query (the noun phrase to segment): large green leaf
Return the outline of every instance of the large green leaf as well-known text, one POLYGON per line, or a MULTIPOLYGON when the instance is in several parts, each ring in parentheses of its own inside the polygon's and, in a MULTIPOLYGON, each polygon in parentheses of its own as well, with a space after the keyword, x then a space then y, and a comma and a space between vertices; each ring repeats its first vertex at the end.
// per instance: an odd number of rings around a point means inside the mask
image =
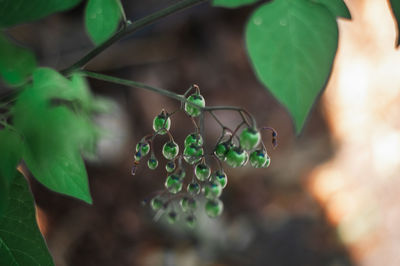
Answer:
POLYGON ((276 0, 259 7, 250 17, 246 30, 246 42, 249 55, 257 76, 260 80, 269 90, 289 111, 293 119, 297 134, 301 131, 307 116, 315 100, 325 85, 329 77, 338 42, 338 30, 335 18, 329 10, 323 6, 314 4, 307 0, 276 0))
POLYGON ((73 7, 83 0, 2 0, 0 3, 0 28, 8 27, 16 25, 21 23, 33 21, 41 18, 51 14, 55 12, 66 10, 73 7))
POLYGON ((346 5, 343 1, 344 0, 310 0, 313 2, 325 5, 335 16, 351 19, 351 15, 346 5))
POLYGON ((23 83, 32 73, 36 66, 36 62, 34 54, 30 51, 17 45, 9 40, 0 32, 0 75, 7 84, 14 85, 18 85, 23 83))
POLYGON ((99 44, 103 42, 109 38, 118 28, 119 23, 122 17, 121 8, 122 8, 119 0, 89 0, 85 12, 85 23, 87 31, 92 40, 95 44, 99 44))
POLYGON ((22 175, 18 174, 14 179, 10 188, 9 203, 9 207, 5 213, 0 219, 0 265, 9 266, 49 266, 54 265, 51 257, 36 223, 34 204, 31 193, 26 181, 22 175))
POLYGON ((0 194, 0 218, 3 214, 8 204, 8 198, 10 185, 14 178, 16 174, 16 168, 22 156, 22 142, 20 138, 17 133, 13 130, 9 128, 4 129, 0 130, 0 194))
POLYGON ((396 46, 399 46, 400 44, 400 1, 398 0, 389 0, 390 2, 391 8, 393 12, 394 16, 397 26, 397 37, 396 46))
POLYGON ((215 6, 231 8, 236 8, 241 6, 248 5, 258 2, 260 0, 213 0, 212 4, 215 6))
POLYGON ((23 159, 35 178, 47 187, 57 192, 78 198, 90 203, 92 202, 90 195, 86 171, 80 153, 93 149, 98 133, 96 126, 91 122, 89 110, 92 100, 84 82, 80 76, 74 76, 72 81, 65 78, 54 70, 43 68, 35 71, 33 75, 33 84, 21 93, 13 110, 15 127, 23 136, 25 141, 23 159))

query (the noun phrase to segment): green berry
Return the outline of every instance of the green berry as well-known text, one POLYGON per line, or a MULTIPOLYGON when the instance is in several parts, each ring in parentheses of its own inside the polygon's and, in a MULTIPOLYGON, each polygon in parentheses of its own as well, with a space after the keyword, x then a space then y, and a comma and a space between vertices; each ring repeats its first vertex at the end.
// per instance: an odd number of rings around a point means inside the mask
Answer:
POLYGON ((171 224, 175 223, 178 217, 178 214, 174 211, 170 211, 169 213, 168 211, 167 217, 167 221, 171 224))
MULTIPOLYGON (((269 157, 264 150, 254 150, 250 155, 250 161, 251 165, 255 168, 259 168, 264 167, 268 160, 269 162, 269 157)), ((269 163, 268 164, 269 166, 269 163)))
POLYGON ((145 156, 149 153, 150 149, 150 146, 148 142, 146 142, 140 141, 136 146, 136 152, 140 152, 140 156, 145 156))
POLYGON ((226 163, 230 166, 234 168, 238 167, 243 166, 247 163, 248 158, 248 154, 245 151, 238 147, 232 147, 228 152, 226 156, 226 163))
POLYGON ((205 208, 206 213, 210 218, 214 218, 219 216, 222 214, 223 210, 223 202, 218 199, 210 199, 206 201, 205 208))
POLYGON ((167 172, 170 173, 174 171, 176 166, 174 161, 171 161, 167 162, 165 167, 167 172))
POLYGON ((245 150, 251 150, 258 146, 261 140, 261 136, 260 132, 253 128, 250 128, 250 127, 243 130, 240 135, 240 146, 245 150))
POLYGON ((180 203, 181 207, 184 212, 192 212, 196 209, 197 205, 196 200, 192 198, 187 197, 183 197, 180 201, 180 203))
POLYGON ((135 153, 134 158, 137 162, 138 161, 142 158, 142 153, 139 151, 135 153))
MULTIPOLYGON (((193 93, 195 94, 190 95, 187 99, 188 102, 196 104, 200 106, 201 107, 205 107, 205 100, 203 96, 197 93, 193 93)), ((201 113, 201 112, 200 108, 193 106, 187 103, 185 103, 185 107, 184 107, 186 112, 189 116, 196 117, 200 115, 201 113)))
POLYGON ((263 167, 265 168, 269 167, 269 166, 271 162, 270 157, 267 155, 266 154, 267 160, 263 167))
POLYGON ((173 141, 167 141, 163 146, 162 152, 164 157, 169 160, 173 160, 178 155, 179 151, 179 146, 173 141))
POLYGON ((187 191, 192 195, 198 195, 200 192, 200 185, 198 183, 192 182, 194 183, 189 183, 187 187, 187 191))
POLYGON ((192 145, 185 147, 183 154, 184 158, 185 161, 190 164, 194 164, 200 161, 204 153, 203 149, 193 144, 192 145))
POLYGON ((198 180, 201 181, 205 181, 210 178, 211 171, 210 167, 203 163, 199 163, 201 164, 197 164, 195 168, 195 174, 198 180))
POLYGON ((149 169, 153 170, 157 168, 158 164, 158 160, 154 157, 151 157, 148 161, 147 163, 149 168, 149 169))
POLYGON ((168 190, 170 193, 175 194, 181 191, 182 189, 182 185, 183 185, 181 180, 177 175, 173 174, 168 176, 165 182, 165 186, 168 190))
POLYGON ((214 153, 220 160, 224 160, 226 159, 226 155, 232 145, 230 142, 223 142, 216 145, 214 153))
POLYGON ((190 133, 185 139, 184 143, 185 147, 193 144, 197 146, 202 146, 203 144, 203 140, 202 136, 198 133, 190 133))
POLYGON ((163 135, 167 133, 167 129, 168 131, 170 128, 171 121, 169 117, 163 112, 162 111, 159 115, 154 118, 153 123, 153 127, 154 131, 161 135, 163 135))
POLYGON ((185 220, 186 220, 186 224, 189 228, 193 229, 196 225, 197 221, 196 222, 196 217, 194 215, 191 215, 187 216, 185 220))
POLYGON ((163 204, 163 201, 157 196, 153 198, 150 203, 151 207, 154 211, 156 211, 162 208, 163 204))
POLYGON ((215 180, 219 182, 223 190, 226 186, 228 181, 227 176, 222 170, 220 170, 216 172, 214 176, 215 180))
POLYGON ((221 184, 217 181, 216 180, 206 184, 206 185, 203 189, 203 191, 205 198, 210 199, 214 199, 219 197, 222 193, 222 188, 221 184))

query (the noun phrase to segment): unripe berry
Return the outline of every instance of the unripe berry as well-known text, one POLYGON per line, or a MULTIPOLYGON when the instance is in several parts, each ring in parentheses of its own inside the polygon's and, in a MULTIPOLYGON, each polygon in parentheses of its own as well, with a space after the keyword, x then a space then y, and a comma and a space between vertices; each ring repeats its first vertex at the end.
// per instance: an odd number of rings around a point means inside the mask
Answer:
MULTIPOLYGON (((254 150, 250 155, 250 161, 251 165, 255 168, 259 168, 264 167, 264 164, 265 166, 268 160, 269 162, 269 157, 264 150, 254 150)), ((268 164, 269 166, 269 163, 268 164)))
POLYGON ((203 191, 205 198, 210 199, 214 199, 219 197, 222 193, 222 189, 221 184, 217 181, 215 180, 211 182, 205 185, 205 186, 203 189, 203 191))
POLYGON ((190 164, 194 164, 200 161, 204 153, 203 149, 193 144, 192 145, 185 147, 183 154, 184 158, 185 161, 190 164))
POLYGON ((171 194, 176 194, 182 190, 182 182, 180 178, 176 175, 173 174, 168 176, 165 182, 165 186, 171 194))
POLYGON ((218 170, 220 171, 217 171, 214 175, 215 180, 219 182, 222 188, 222 189, 226 187, 228 181, 227 176, 222 170, 218 170))
POLYGON ((198 133, 190 133, 185 139, 184 143, 185 147, 193 144, 197 146, 202 146, 203 144, 203 140, 202 136, 198 133))
POLYGON ((259 145, 261 139, 261 135, 260 132, 253 128, 250 128, 250 127, 243 130, 240 135, 240 146, 245 150, 251 150, 255 148, 259 145))
POLYGON ((179 146, 173 141, 167 141, 163 146, 162 152, 164 157, 169 160, 173 160, 178 155, 179 151, 179 146))
POLYGON ((200 192, 200 185, 197 183, 189 183, 187 187, 187 192, 191 194, 192 195, 198 195, 200 192))
MULTIPOLYGON (((187 99, 188 102, 196 104, 201 107, 205 107, 205 100, 203 96, 197 93, 193 93, 195 94, 190 95, 187 99)), ((201 113, 201 112, 200 108, 193 106, 187 103, 185 103, 185 107, 184 107, 186 112, 189 116, 196 117, 200 115, 201 113)))
POLYGON ((153 127, 154 131, 161 135, 163 135, 167 133, 167 129, 168 131, 170 128, 171 121, 170 119, 164 111, 162 112, 154 118, 153 123, 153 127))
POLYGON ((154 157, 151 157, 148 161, 147 163, 149 168, 149 169, 153 170, 157 168, 158 164, 158 160, 154 157))
POLYGON ((195 174, 196 176, 199 181, 205 181, 209 179, 211 172, 211 171, 210 167, 203 163, 199 163, 201 164, 196 165, 195 170, 195 174))
POLYGON ((183 197, 180 201, 180 206, 181 204, 182 211, 187 212, 192 212, 196 209, 197 205, 196 200, 192 198, 187 197, 183 197))
POLYGON ((163 204, 163 201, 157 196, 153 198, 150 203, 151 207, 154 211, 156 211, 162 208, 163 204))
POLYGON ((206 201, 205 208, 206 213, 210 218, 214 218, 219 216, 222 214, 223 210, 223 202, 218 199, 210 199, 206 201))
POLYGON ((226 163, 230 166, 234 168, 244 166, 247 162, 248 158, 248 154, 245 151, 238 147, 232 147, 228 152, 226 156, 226 163))

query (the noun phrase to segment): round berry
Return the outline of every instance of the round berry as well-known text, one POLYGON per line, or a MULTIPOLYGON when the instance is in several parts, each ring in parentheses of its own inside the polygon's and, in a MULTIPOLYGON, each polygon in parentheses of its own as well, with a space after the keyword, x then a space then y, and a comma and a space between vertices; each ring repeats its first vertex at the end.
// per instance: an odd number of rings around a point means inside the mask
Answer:
POLYGON ((206 184, 206 185, 203 189, 203 191, 205 198, 210 199, 214 199, 219 197, 222 193, 222 188, 221 184, 217 181, 216 180, 206 184))
POLYGON ((153 198, 150 203, 151 207, 154 211, 156 211, 162 208, 163 204, 163 201, 157 196, 153 198))
POLYGON ((180 203, 181 207, 184 212, 192 212, 196 209, 197 205, 196 200, 192 198, 187 197, 183 197, 180 201, 180 203))
POLYGON ((175 162, 173 161, 169 161, 167 162, 165 167, 167 172, 170 173, 174 171, 176 167, 175 162))
POLYGON ((226 156, 226 163, 230 166, 234 168, 242 166, 246 164, 248 159, 248 155, 245 151, 238 147, 232 147, 228 152, 226 156))
POLYGON ((253 128, 250 128, 250 127, 243 130, 240 135, 240 146, 245 150, 251 150, 258 146, 258 143, 259 145, 261 139, 261 135, 260 132, 253 128))
POLYGON ((167 141, 163 146, 162 152, 164 157, 169 160, 172 160, 178 155, 179 151, 179 146, 173 141, 167 141))
POLYGON ((140 152, 141 157, 142 156, 146 156, 149 152, 150 150, 150 146, 148 142, 146 142, 140 141, 136 146, 136 152, 140 152))
MULTIPOLYGON (((203 96, 197 93, 190 95, 187 99, 188 102, 195 104, 201 107, 205 107, 205 100, 203 96)), ((185 103, 185 107, 184 107, 186 112, 189 116, 196 117, 200 115, 201 113, 201 109, 198 107, 193 106, 187 103, 185 103)))
POLYGON ((185 139, 184 143, 185 147, 193 144, 197 146, 202 146, 203 144, 203 140, 202 136, 198 133, 190 133, 185 139))
POLYGON ((223 210, 223 202, 218 199, 210 199, 206 201, 205 208, 206 213, 210 218, 214 218, 219 216, 222 214, 223 210))
POLYGON ((251 165, 255 168, 259 168, 264 167, 268 160, 269 162, 269 157, 264 150, 254 150, 250 155, 250 161, 251 165))
POLYGON ((198 180, 201 181, 205 181, 210 178, 211 171, 210 167, 203 163, 199 163, 201 164, 197 164, 195 168, 195 174, 198 180))
POLYGON ((265 164, 264 164, 263 168, 265 168, 269 167, 269 166, 271 162, 271 160, 269 156, 267 155, 266 154, 267 160, 265 164))
POLYGON ((200 161, 204 153, 203 149, 193 144, 192 145, 185 147, 183 154, 184 158, 185 161, 190 164, 194 164, 200 161))
POLYGON ((198 183, 192 182, 194 183, 189 183, 187 187, 187 191, 192 195, 198 195, 200 192, 200 185, 198 183))
POLYGON ((175 223, 178 217, 178 214, 174 211, 170 211, 169 213, 168 211, 167 217, 167 221, 171 224, 175 223))
POLYGON ((183 186, 181 179, 176 175, 173 174, 168 176, 165 182, 165 186, 168 190, 170 193, 175 194, 181 191, 182 189, 182 184, 183 186))
POLYGON ((142 153, 139 151, 137 151, 134 156, 134 158, 137 162, 138 161, 142 158, 142 153))
POLYGON ((228 181, 227 176, 222 170, 220 170, 216 172, 214 176, 216 181, 218 181, 220 184, 223 190, 226 186, 228 181))
POLYGON ((215 148, 214 153, 220 160, 225 160, 227 152, 228 152, 232 145, 230 142, 223 142, 218 144, 217 145, 215 148))
POLYGON ((193 215, 188 215, 185 220, 186 220, 186 224, 189 228, 193 229, 196 225, 197 221, 196 222, 196 217, 193 215))
POLYGON ((168 131, 170 128, 171 121, 169 117, 163 112, 154 118, 153 123, 153 127, 154 131, 161 135, 163 135, 167 133, 167 129, 168 131))
POLYGON ((148 161, 147 163, 149 168, 149 169, 153 170, 157 168, 158 164, 158 160, 154 157, 151 157, 148 161))

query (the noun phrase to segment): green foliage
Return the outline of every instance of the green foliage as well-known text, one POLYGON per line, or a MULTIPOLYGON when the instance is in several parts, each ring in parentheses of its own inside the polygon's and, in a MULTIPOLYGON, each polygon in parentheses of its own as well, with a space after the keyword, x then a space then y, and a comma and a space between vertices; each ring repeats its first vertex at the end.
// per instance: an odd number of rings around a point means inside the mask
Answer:
POLYGON ((338 42, 338 30, 335 18, 328 9, 321 5, 314 4, 308 0, 276 0, 261 6, 250 17, 246 30, 246 40, 248 52, 257 76, 260 80, 270 91, 289 111, 294 120, 296 132, 300 132, 307 116, 316 98, 324 87, 329 77, 338 42))
POLYGON ((32 73, 36 66, 36 62, 34 54, 30 51, 15 44, 9 40, 0 32, 0 75, 7 84, 12 85, 19 85, 23 83, 32 73))
POLYGON ((85 16, 85 23, 87 31, 92 40, 95 44, 99 44, 103 42, 109 38, 118 28, 119 23, 122 17, 122 8, 121 4, 119 0, 89 0, 86 7, 85 16))
POLYGON ((21 23, 33 21, 41 18, 51 14, 57 12, 69 9, 75 6, 83 0, 80 0, 16 0, 2 0, 0 6, 0 28, 10 27, 21 23))
POLYGON ((248 5, 255 3, 260 0, 213 0, 212 4, 215 6, 230 8, 236 8, 241 6, 248 5))
POLYGON ((24 147, 23 158, 34 177, 51 190, 81 199, 89 203, 92 202, 89 191, 87 176, 80 152, 93 152, 95 142, 99 133, 97 129, 90 119, 90 114, 95 101, 90 94, 84 81, 78 74, 74 74, 71 81, 65 78, 54 70, 42 68, 36 70, 33 75, 33 83, 20 94, 12 111, 14 115, 14 126, 23 136, 25 142, 24 147))
POLYGON ((10 187, 9 199, 9 207, 6 211, 0 218, 0 265, 25 266, 49 266, 54 265, 50 255, 36 223, 34 203, 26 181, 22 175, 18 174, 13 180, 10 187))
POLYGON ((335 16, 351 19, 351 15, 346 5, 343 1, 344 0, 310 0, 313 2, 321 4, 326 6, 335 16))
POLYGON ((9 128, 4 128, 6 129, 0 130, 0 177, 0 216, 3 214, 7 207, 8 203, 9 189, 12 182, 16 174, 16 168, 22 156, 22 151, 21 140, 17 133, 9 128))
POLYGON ((390 3, 392 11, 394 15, 395 20, 397 25, 397 35, 396 46, 399 46, 400 44, 400 1, 398 0, 390 0, 390 3))

